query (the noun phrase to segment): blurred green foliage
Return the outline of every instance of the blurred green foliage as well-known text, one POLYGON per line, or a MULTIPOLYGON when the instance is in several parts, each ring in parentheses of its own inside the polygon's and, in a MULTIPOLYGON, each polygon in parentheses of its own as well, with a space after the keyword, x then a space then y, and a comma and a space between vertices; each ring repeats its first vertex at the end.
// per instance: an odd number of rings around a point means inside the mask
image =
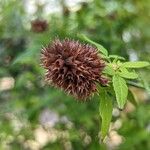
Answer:
MULTIPOLYGON (((99 115, 98 110, 99 100, 96 95, 92 100, 86 103, 81 103, 76 101, 71 97, 60 91, 45 84, 44 79, 44 71, 40 65, 40 53, 42 46, 49 43, 53 38, 58 37, 62 39, 66 37, 77 39, 78 34, 82 33, 85 34, 93 40, 100 43, 109 50, 110 54, 116 54, 132 60, 136 58, 140 60, 150 61, 150 50, 149 40, 150 42, 149 17, 150 12, 149 0, 95 0, 87 2, 82 2, 78 3, 74 6, 67 5, 63 0, 54 1, 60 5, 60 12, 46 13, 51 8, 49 2, 32 1, 36 9, 33 13, 29 13, 27 8, 31 5, 31 1, 17 0, 1 0, 0 3, 0 149, 21 150, 45 150, 54 149, 75 150, 90 149, 88 150, 109 149, 115 148, 122 150, 134 149, 139 150, 146 150, 150 149, 150 113, 149 97, 138 105, 132 112, 119 112, 118 116, 114 115, 112 121, 112 126, 121 117, 121 127, 112 129, 117 132, 117 136, 122 139, 122 144, 115 144, 111 138, 116 138, 109 135, 104 144, 100 142, 98 133, 100 128, 99 115), (48 30, 41 33, 36 33, 31 30, 31 21, 38 18, 48 21, 48 30), (12 85, 14 81, 14 87, 5 89, 7 83, 12 85), (6 79, 4 87, 2 82, 6 79), (46 117, 44 124, 42 120, 46 117), (42 138, 44 142, 42 144, 42 138), (40 135, 36 132, 41 133, 40 135)), ((149 68, 140 71, 144 84, 147 89, 146 96, 150 88, 149 68)))

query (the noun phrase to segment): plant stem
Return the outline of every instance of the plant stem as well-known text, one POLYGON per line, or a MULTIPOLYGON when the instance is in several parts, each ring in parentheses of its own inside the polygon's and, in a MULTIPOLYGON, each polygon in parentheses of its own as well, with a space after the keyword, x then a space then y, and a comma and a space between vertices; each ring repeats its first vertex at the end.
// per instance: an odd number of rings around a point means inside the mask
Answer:
POLYGON ((145 89, 143 85, 130 81, 127 81, 127 85, 128 84, 135 87, 145 89))

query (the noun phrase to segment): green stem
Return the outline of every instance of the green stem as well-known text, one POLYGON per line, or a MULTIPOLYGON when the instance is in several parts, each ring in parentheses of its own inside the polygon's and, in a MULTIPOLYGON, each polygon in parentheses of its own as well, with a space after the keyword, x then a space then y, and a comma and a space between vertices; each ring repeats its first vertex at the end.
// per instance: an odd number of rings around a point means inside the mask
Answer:
POLYGON ((143 85, 130 81, 127 81, 127 85, 128 84, 135 87, 145 89, 143 85))

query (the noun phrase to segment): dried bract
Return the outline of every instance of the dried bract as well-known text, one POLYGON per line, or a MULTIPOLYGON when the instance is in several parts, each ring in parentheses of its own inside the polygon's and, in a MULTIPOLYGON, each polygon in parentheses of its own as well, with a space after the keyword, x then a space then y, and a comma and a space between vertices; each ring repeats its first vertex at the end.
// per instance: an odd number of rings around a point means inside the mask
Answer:
POLYGON ((105 77, 102 77, 102 69, 103 71, 105 65, 103 60, 98 56, 97 49, 87 44, 82 44, 77 41, 66 39, 62 41, 56 39, 51 44, 46 47, 45 46, 42 50, 42 55, 41 59, 43 67, 47 70, 46 77, 47 81, 49 82, 56 87, 59 87, 64 90, 68 93, 72 95, 76 98, 80 100, 85 100, 95 92, 97 91, 96 84, 96 82, 105 85, 109 82, 108 81, 105 77))

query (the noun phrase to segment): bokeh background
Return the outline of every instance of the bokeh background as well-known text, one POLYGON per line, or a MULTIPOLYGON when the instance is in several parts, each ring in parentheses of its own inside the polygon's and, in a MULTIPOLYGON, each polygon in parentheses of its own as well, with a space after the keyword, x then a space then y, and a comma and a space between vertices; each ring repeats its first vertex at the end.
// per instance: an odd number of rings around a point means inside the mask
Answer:
POLYGON ((141 60, 150 61, 150 1, 148 0, 57 0, 0 0, 0 150, 100 150, 111 150, 115 149, 122 150, 150 150, 150 73, 149 68, 139 70, 140 79, 147 90, 130 87, 137 99, 139 105, 135 106, 128 102, 123 112, 117 109, 119 108, 114 108, 113 113, 113 117, 109 134, 104 143, 101 142, 99 134, 100 126, 99 109, 98 111, 99 100, 96 95, 90 102, 82 103, 78 102, 58 89, 55 89, 47 85, 44 80, 44 71, 40 64, 40 53, 42 46, 47 44, 56 37, 62 39, 66 37, 78 39, 78 34, 84 34, 93 40, 100 43, 108 50, 110 54, 115 54, 120 55, 131 61, 141 60))

